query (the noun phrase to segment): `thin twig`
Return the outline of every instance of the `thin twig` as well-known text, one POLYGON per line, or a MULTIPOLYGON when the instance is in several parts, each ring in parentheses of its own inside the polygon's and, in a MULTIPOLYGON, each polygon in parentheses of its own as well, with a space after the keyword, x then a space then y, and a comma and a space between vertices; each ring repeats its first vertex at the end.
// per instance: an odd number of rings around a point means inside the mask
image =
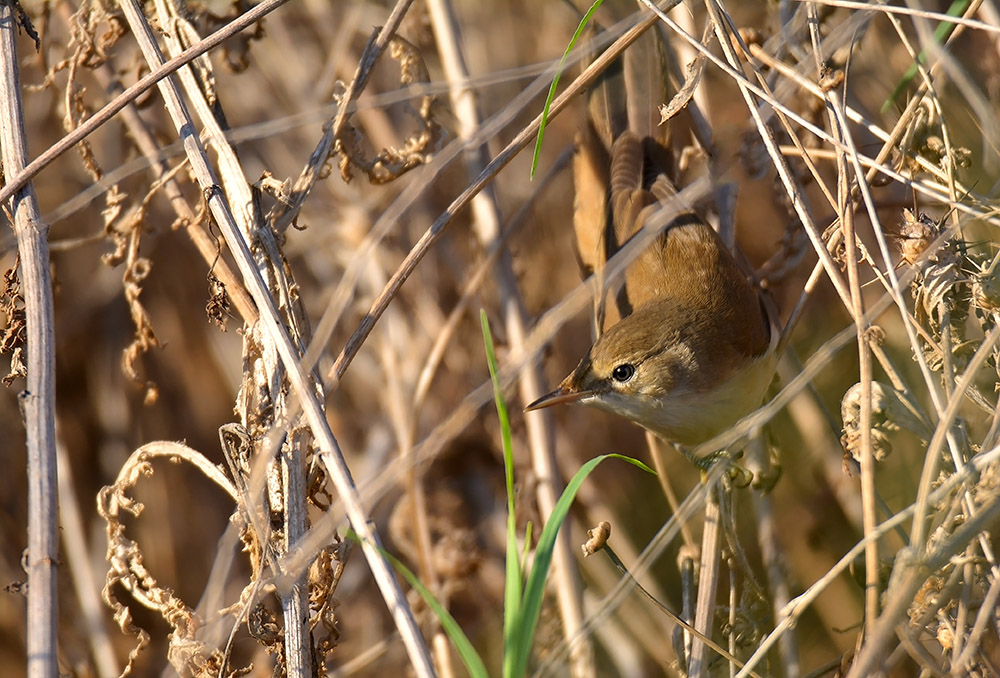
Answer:
POLYGON ((52 146, 12 177, 0 192, 0 203, 4 202, 42 170, 64 153, 111 119, 127 105, 155 86, 164 78, 253 24, 289 0, 265 0, 264 2, 160 66, 151 69, 150 73, 131 86, 83 123, 52 146))
MULTIPOLYGON (((429 250, 437 241, 456 214, 466 206, 493 178, 504 167, 533 139, 542 118, 541 113, 522 130, 484 169, 480 174, 449 206, 435 221, 412 248, 375 301, 335 361, 330 375, 335 379, 340 379, 394 296, 429 250)), ((561 112, 577 94, 591 85, 610 64, 656 20, 651 16, 642 20, 618 39, 576 79, 565 92, 554 100, 549 110, 549 120, 561 112)), ((670 0, 670 6, 675 4, 680 0, 670 0)))
MULTIPOLYGON (((205 230, 204 226, 199 222, 182 192, 178 181, 172 176, 165 160, 161 155, 155 137, 133 104, 129 101, 121 111, 122 120, 129 132, 129 136, 149 162, 149 166, 158 180, 164 180, 163 189, 167 199, 184 226, 185 230, 206 263, 212 267, 212 271, 226 287, 226 292, 247 325, 256 323, 257 312, 245 289, 227 262, 221 255, 220 242, 205 230)), ((124 91, 112 69, 106 62, 94 68, 94 73, 101 85, 111 92, 120 93, 124 91)), ((60 3, 59 8, 65 20, 69 22, 71 9, 67 3, 60 3)))
MULTIPOLYGON (((775 627, 758 646, 736 678, 747 678, 751 669, 761 662, 783 633, 796 623, 801 616, 829 586, 834 580, 845 572, 853 560, 862 554, 868 541, 879 539, 911 518, 916 507, 915 503, 898 512, 879 525, 875 532, 866 536, 856 544, 819 580, 790 602, 782 612, 775 627)), ((931 500, 939 501, 960 487, 974 481, 975 477, 990 465, 1000 461, 1000 449, 995 449, 976 457, 966 469, 952 475, 931 493, 931 500)), ((892 633, 895 623, 886 619, 889 612, 888 605, 876 627, 876 632, 887 636, 892 633)), ((902 598, 908 594, 910 598, 900 607, 897 601, 893 620, 898 619, 900 614, 905 608, 905 603, 912 602, 912 591, 909 586, 901 586, 902 598)), ((852 667, 851 678, 871 675, 872 664, 856 673, 857 662, 852 667)), ((933 562, 929 560, 923 563, 923 567, 910 567, 910 573, 932 569, 933 562)), ((949 557, 948 548, 942 547, 934 558, 938 560, 949 557)), ((956 531, 949 540, 949 546, 962 543, 956 531)), ((989 507, 993 510, 1000 510, 994 501, 989 507)), ((963 525, 963 534, 975 530, 978 525, 967 531, 963 525)), ((866 661, 878 657, 868 657, 866 661)))
MULTIPOLYGON (((667 607, 635 580, 632 574, 614 551, 609 544, 605 544, 601 550, 606 554, 613 564, 624 577, 626 581, 630 581, 640 593, 670 619, 674 623, 699 638, 700 641, 734 665, 739 666, 740 662, 732 653, 713 641, 710 637, 702 633, 695 627, 688 623, 667 607)), ((751 671, 751 676, 758 676, 755 672, 751 671)))
MULTIPOLYGON (((850 0, 812 0, 816 4, 890 14, 899 14, 919 17, 933 21, 961 25, 993 33, 1000 33, 1000 27, 973 19, 949 15, 938 12, 916 8, 904 7, 881 4, 874 6, 869 3, 857 2, 850 0)), ((804 3, 807 0, 796 0, 804 3)))
MULTIPOLYGON (((790 600, 790 583, 781 541, 778 536, 779 528, 772 495, 769 491, 754 488, 752 496, 758 543, 770 598, 770 607, 775 619, 790 600)), ((764 474, 772 475, 777 472, 769 461, 767 445, 762 435, 751 439, 747 455, 747 467, 757 479, 764 474)), ((793 677, 801 674, 798 637, 790 632, 782 636, 779 648, 784 676, 793 677)))

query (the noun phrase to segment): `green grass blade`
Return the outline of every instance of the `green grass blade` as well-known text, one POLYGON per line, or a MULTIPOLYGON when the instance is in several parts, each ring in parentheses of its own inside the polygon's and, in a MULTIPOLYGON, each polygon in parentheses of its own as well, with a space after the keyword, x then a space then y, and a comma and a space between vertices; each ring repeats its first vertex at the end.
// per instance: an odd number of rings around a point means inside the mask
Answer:
MULTIPOLYGON (((434 596, 403 563, 383 549, 379 549, 381 553, 404 578, 414 590, 416 590, 433 612, 456 649, 461 660, 472 678, 489 678, 489 674, 481 658, 456 621, 434 596)), ((356 542, 361 543, 354 531, 349 530, 346 536, 356 542)))
POLYGON ((593 15, 603 2, 603 0, 596 0, 581 20, 563 54, 547 95, 543 109, 542 117, 534 148, 530 173, 530 177, 534 178, 537 168, 551 104, 553 100, 568 56, 578 41, 593 15))
POLYGON ((520 617, 520 610, 522 590, 522 574, 519 551, 517 544, 512 448, 509 418, 499 379, 492 338, 487 317, 485 311, 481 310, 481 322, 488 365, 494 392, 494 398, 501 430, 508 505, 507 536, 504 601, 504 643, 503 676, 510 676, 511 659, 507 651, 516 620, 520 617))
POLYGON ((594 458, 583 465, 568 484, 547 519, 535 551, 535 559, 526 583, 520 616, 516 623, 515 636, 510 639, 514 644, 511 648, 505 648, 505 653, 512 652, 515 658, 512 676, 520 677, 525 674, 544 593, 544 586, 551 564, 556 538, 580 487, 589 474, 604 460, 614 458, 626 461, 654 475, 654 471, 639 460, 619 454, 608 454, 594 458))
MULTIPOLYGON (((503 674, 504 678, 521 678, 525 673, 544 592, 544 585, 551 563, 557 534, 582 483, 593 469, 604 460, 610 458, 622 459, 654 475, 654 471, 640 461, 623 455, 613 454, 604 455, 587 462, 575 475, 562 494, 541 533, 535 555, 535 561, 522 593, 521 555, 517 547, 512 448, 509 418, 499 379, 491 332, 485 311, 481 311, 481 322, 487 359, 501 431, 508 501, 507 543, 504 602, 504 641, 503 674)), ((525 557, 531 539, 525 538, 525 557)))
POLYGON ((529 520, 526 524, 525 528, 524 545, 523 551, 520 556, 521 569, 522 573, 528 566, 530 555, 530 551, 533 535, 533 523, 529 520))
MULTIPOLYGON (((908 69, 901 80, 884 103, 881 109, 881 113, 885 113, 916 76, 918 72, 917 64, 912 64, 908 69)), ((936 28, 934 34, 934 40, 936 44, 943 44, 955 29, 958 24, 946 22, 940 22, 936 28)), ((953 17, 961 17, 972 0, 954 0, 947 11, 947 15, 953 17)), ((918 61, 922 64, 926 62, 926 52, 922 50, 918 56, 918 61)))

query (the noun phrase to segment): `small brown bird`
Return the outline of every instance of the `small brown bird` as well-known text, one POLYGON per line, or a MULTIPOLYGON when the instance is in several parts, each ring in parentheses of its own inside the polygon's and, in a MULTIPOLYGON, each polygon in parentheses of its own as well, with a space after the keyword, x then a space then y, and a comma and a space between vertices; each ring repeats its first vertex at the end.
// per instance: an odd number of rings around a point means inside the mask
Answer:
MULTIPOLYGON (((626 269, 624 285, 611 312, 622 318, 607 328, 559 388, 526 406, 526 412, 562 403, 578 402, 628 418, 668 441, 687 446, 700 444, 730 428, 735 422, 760 405, 775 368, 777 336, 758 291, 717 234, 692 211, 674 217, 654 242, 626 269)), ((667 171, 671 153, 658 141, 626 130, 618 133, 611 148, 608 178, 606 238, 610 255, 627 241, 677 193, 667 171)), ((590 136, 604 125, 591 122, 590 136)), ((578 164, 578 204, 580 195, 578 164)))

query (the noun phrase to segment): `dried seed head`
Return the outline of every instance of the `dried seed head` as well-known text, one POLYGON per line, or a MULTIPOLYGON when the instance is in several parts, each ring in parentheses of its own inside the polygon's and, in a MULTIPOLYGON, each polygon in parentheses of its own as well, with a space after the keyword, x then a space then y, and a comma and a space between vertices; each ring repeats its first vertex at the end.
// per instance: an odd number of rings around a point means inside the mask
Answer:
POLYGON ((1000 271, 996 265, 997 260, 982 263, 979 270, 972 277, 971 289, 973 302, 976 307, 988 312, 995 312, 1000 311, 1000 271))
MULTIPOLYGON (((874 380, 871 385, 871 440, 875 458, 880 461, 887 457, 893 447, 886 432, 904 430, 909 430, 922 439, 927 439, 930 435, 926 425, 902 395, 889 385, 874 380)), ((847 390, 842 401, 842 417, 844 432, 841 441, 845 448, 856 460, 860 461, 862 390, 859 382, 847 390)))
POLYGON ((898 241, 902 257, 908 264, 913 265, 919 257, 940 234, 940 226, 924 213, 915 216, 911 210, 903 208, 904 218, 898 234, 898 241))

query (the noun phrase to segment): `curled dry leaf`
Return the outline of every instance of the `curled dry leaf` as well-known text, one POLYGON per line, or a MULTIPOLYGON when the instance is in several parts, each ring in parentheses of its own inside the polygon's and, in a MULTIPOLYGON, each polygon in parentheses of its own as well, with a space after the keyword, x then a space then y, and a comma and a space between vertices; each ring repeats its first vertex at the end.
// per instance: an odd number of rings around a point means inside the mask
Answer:
POLYGON ((127 196, 119 191, 117 185, 113 185, 109 190, 105 198, 105 207, 102 213, 105 234, 114 247, 114 251, 101 257, 102 262, 109 267, 116 266, 125 260, 133 237, 132 230, 137 227, 139 222, 135 220, 127 220, 123 223, 120 218, 124 209, 123 204, 127 196))
MULTIPOLYGON (((196 28, 198 35, 207 35, 227 25, 251 9, 254 3, 247 0, 233 0, 227 4, 217 3, 212 6, 200 3, 187 3, 184 7, 190 25, 196 28), (212 11, 226 6, 228 11, 222 14, 212 11)), ((246 30, 242 31, 226 40, 220 47, 222 58, 221 62, 227 70, 233 73, 242 73, 250 66, 249 55, 253 42, 261 40, 264 36, 264 21, 262 20, 246 30)))
MULTIPOLYGON (((78 82, 80 69, 92 70, 103 65, 109 59, 109 51, 126 32, 120 13, 109 11, 110 3, 82 3, 81 8, 69 23, 70 36, 67 46, 68 56, 49 68, 42 83, 33 89, 41 90, 51 88, 55 89, 56 75, 61 71, 67 71, 67 80, 62 98, 64 111, 63 124, 65 131, 70 132, 77 128, 93 112, 84 101, 85 86, 78 82)), ((89 140, 83 139, 76 145, 85 169, 95 180, 99 180, 103 174, 89 140)))
MULTIPOLYGON (((359 169, 367 174, 370 182, 374 184, 387 183, 398 178, 412 169, 427 162, 430 153, 436 145, 441 135, 441 125, 433 118, 432 109, 436 97, 428 94, 418 98, 419 104, 416 109, 409 108, 420 123, 419 129, 405 139, 401 147, 389 147, 380 151, 374 160, 368 160, 360 147, 362 135, 347 122, 342 133, 336 140, 335 150, 341 152, 340 171, 345 181, 351 181, 353 168, 359 169)), ((404 86, 429 82, 428 71, 418 49, 408 41, 396 35, 391 39, 388 50, 389 56, 398 62, 400 67, 400 84, 404 86)))
POLYGON ((106 206, 102 213, 105 225, 105 234, 115 247, 114 252, 102 256, 102 262, 109 266, 116 266, 124 262, 123 289, 135 330, 133 340, 123 352, 122 369, 128 379, 144 389, 144 401, 147 405, 155 403, 158 398, 158 388, 155 383, 142 377, 137 363, 143 354, 160 345, 153 329, 150 317, 140 299, 142 292, 142 284, 151 272, 152 262, 139 254, 148 206, 162 186, 163 182, 155 182, 139 203, 123 217, 126 195, 120 192, 116 186, 111 187, 106 198, 106 206))
POLYGON ((26 346, 27 330, 24 302, 17 273, 17 265, 4 272, 2 289, 0 289, 0 310, 6 317, 6 327, 0 330, 0 354, 10 354, 10 372, 2 378, 3 385, 8 387, 19 377, 27 377, 24 355, 26 346))
MULTIPOLYGON (((970 328, 967 320, 974 305, 977 273, 989 269, 984 264, 983 255, 965 242, 953 236, 933 251, 927 251, 942 233, 941 225, 923 213, 915 216, 910 210, 904 210, 904 218, 897 237, 903 260, 917 269, 911 284, 911 292, 914 303, 914 316, 922 329, 922 349, 931 370, 940 371, 945 363, 945 350, 949 353, 954 369, 961 370, 977 349, 979 341, 966 339, 970 328), (948 346, 942 344, 946 337, 948 346)), ((988 313, 983 317, 986 330, 991 324, 988 313)))
POLYGON ((581 547, 585 556, 589 556, 603 549, 611 533, 611 524, 607 521, 601 521, 597 526, 587 531, 589 539, 581 547))
POLYGON ((123 371, 128 378, 145 389, 144 403, 148 405, 155 403, 158 398, 158 389, 155 383, 142 377, 137 366, 138 359, 149 350, 161 346, 154 332, 150 317, 139 299, 142 291, 141 282, 148 276, 151 269, 151 262, 144 258, 137 258, 127 269, 124 278, 124 287, 125 297, 135 329, 133 340, 123 353, 123 371))
MULTIPOLYGON (((660 105, 659 109, 660 117, 659 125, 663 125, 685 108, 693 97, 702 79, 707 54, 703 51, 698 51, 693 61, 688 65, 684 84, 669 103, 660 105)), ((714 22, 708 21, 702 39, 702 45, 707 49, 714 36, 714 22)))
POLYGON ((208 317, 221 331, 226 332, 226 326, 227 318, 231 316, 231 308, 228 295, 224 283, 218 279, 215 275, 210 273, 208 277, 210 297, 206 305, 206 313, 208 317))
POLYGON ((102 594, 105 602, 114 612, 114 618, 123 632, 137 636, 138 643, 131 653, 123 676, 132 672, 137 655, 149 642, 148 634, 133 624, 129 607, 115 596, 119 586, 129 593, 134 601, 161 615, 170 626, 168 658, 179 675, 198 676, 218 676, 225 666, 225 658, 221 651, 200 641, 195 635, 204 622, 197 612, 169 589, 160 585, 151 571, 146 567, 141 546, 127 536, 122 519, 124 514, 138 518, 144 509, 142 504, 132 499, 128 494, 141 478, 152 476, 154 460, 189 463, 236 500, 236 490, 221 470, 195 450, 177 442, 160 441, 146 444, 135 451, 121 468, 114 484, 103 488, 98 495, 98 512, 106 522, 108 572, 102 594))
POLYGON ((315 657, 320 664, 319 671, 323 676, 325 658, 332 652, 340 638, 340 625, 336 611, 341 602, 334 595, 339 584, 350 548, 350 542, 343 541, 338 538, 336 543, 323 548, 310 566, 308 580, 309 609, 310 613, 309 626, 317 643, 315 657), (316 633, 317 626, 321 628, 322 633, 316 633))
POLYGON ((281 657, 281 627, 277 615, 263 603, 258 603, 249 614, 248 621, 248 628, 250 635, 263 645, 269 654, 281 657))
MULTIPOLYGON (((201 41, 201 36, 193 24, 186 4, 167 2, 163 4, 167 14, 165 30, 172 34, 183 50, 201 41)), ((215 107, 218 101, 215 79, 211 61, 207 55, 202 55, 191 61, 191 69, 196 76, 203 95, 210 106, 215 107)))

